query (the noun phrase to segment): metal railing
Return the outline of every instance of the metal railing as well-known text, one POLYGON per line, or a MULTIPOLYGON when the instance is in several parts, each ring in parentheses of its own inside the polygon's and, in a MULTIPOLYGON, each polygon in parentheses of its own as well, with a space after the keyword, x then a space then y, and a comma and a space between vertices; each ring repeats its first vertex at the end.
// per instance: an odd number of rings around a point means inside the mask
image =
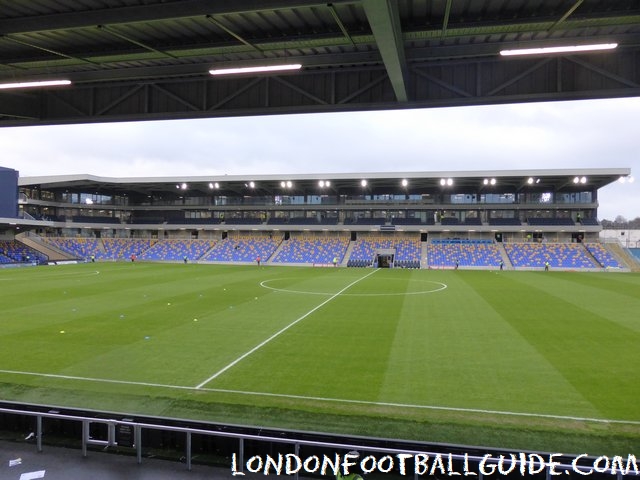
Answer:
MULTIPOLYGON (((251 441, 274 444, 285 444, 293 447, 293 452, 287 455, 299 455, 301 447, 312 447, 316 452, 326 450, 351 453, 332 458, 340 465, 357 457, 348 457, 354 450, 362 457, 364 453, 369 454, 361 461, 376 464, 374 454, 382 454, 381 461, 402 466, 395 474, 403 477, 413 475, 414 480, 437 472, 446 476, 471 475, 480 479, 494 473, 512 472, 521 476, 543 473, 548 480, 557 475, 574 474, 588 476, 594 473, 621 480, 625 476, 640 476, 635 455, 629 455, 625 463, 623 457, 590 457, 585 454, 576 456, 530 452, 515 452, 493 450, 483 453, 478 448, 450 445, 436 445, 446 450, 416 448, 420 444, 408 443, 406 449, 399 446, 374 446, 365 441, 323 441, 301 438, 285 438, 272 435, 255 434, 137 421, 125 418, 121 419, 99 418, 82 415, 61 413, 55 409, 45 412, 26 409, 0 407, 0 413, 19 416, 34 417, 36 422, 35 443, 38 452, 43 452, 43 419, 54 419, 81 423, 81 449, 83 458, 88 456, 88 447, 93 445, 107 447, 119 445, 116 432, 125 433, 126 445, 135 449, 137 463, 141 465, 143 457, 142 430, 158 430, 166 432, 180 432, 186 435, 184 458, 187 470, 192 470, 192 435, 238 439, 238 452, 233 454, 233 462, 230 467, 233 475, 244 475, 244 469, 249 467, 252 461, 251 473, 267 473, 255 468, 256 455, 245 462, 245 441, 251 441), (107 440, 92 439, 90 433, 92 424, 101 424, 107 427, 107 440), (421 472, 415 465, 414 471, 407 474, 404 459, 423 460, 421 472), (476 453, 459 453, 467 449, 476 453), (431 462, 426 468, 426 459, 431 462)), ((289 476, 298 479, 301 472, 300 468, 289 476)), ((273 461, 269 468, 276 468, 273 461)), ((402 442, 392 441, 394 445, 402 442)), ((307 438, 313 434, 304 434, 307 438)))

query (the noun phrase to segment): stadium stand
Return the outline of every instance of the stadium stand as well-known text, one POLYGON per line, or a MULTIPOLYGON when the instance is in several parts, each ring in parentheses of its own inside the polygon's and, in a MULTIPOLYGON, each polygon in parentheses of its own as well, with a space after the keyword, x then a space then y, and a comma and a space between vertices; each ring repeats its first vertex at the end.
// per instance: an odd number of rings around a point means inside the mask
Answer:
POLYGON ((263 234, 246 234, 226 238, 220 241, 201 258, 201 261, 220 262, 255 262, 258 256, 264 263, 271 257, 279 245, 280 239, 275 236, 263 234))
POLYGON ((514 267, 541 268, 548 262, 550 267, 567 269, 590 268, 595 268, 600 267, 596 263, 590 256, 582 243, 562 243, 558 244, 548 243, 507 243, 503 245, 511 262, 514 267))
POLYGON ((267 225, 284 225, 288 223, 288 219, 285 217, 272 217, 267 220, 267 225))
POLYGON ((382 237, 371 236, 369 237, 358 238, 355 242, 347 263, 347 266, 354 266, 361 267, 373 265, 374 261, 375 251, 378 249, 389 249, 394 248, 394 243, 392 239, 386 239, 382 237))
POLYGON ((622 266, 609 250, 601 244, 597 243, 584 243, 586 248, 600 265, 604 268, 621 268, 622 266))
POLYGON ((99 240, 94 238, 77 238, 49 237, 44 240, 50 244, 78 259, 87 259, 94 255, 98 258, 98 254, 103 252, 99 247, 99 240))
MULTIPOLYGON (((254 262, 258 256, 266 263, 287 264, 333 263, 335 257, 345 266, 418 267, 425 266, 494 268, 503 262, 509 268, 537 268, 548 262, 556 268, 599 268, 621 264, 624 270, 639 268, 629 256, 610 243, 604 250, 587 244, 597 244, 603 227, 597 220, 597 190, 621 178, 618 169, 603 169, 575 190, 576 171, 564 169, 526 173, 506 171, 490 190, 483 175, 468 172, 445 190, 431 172, 414 172, 401 183, 397 174, 378 178, 364 191, 359 176, 347 176, 327 190, 328 182, 313 175, 296 180, 296 191, 283 195, 281 179, 261 175, 259 191, 251 190, 245 178, 217 178, 215 182, 193 181, 185 191, 175 192, 176 182, 170 179, 154 180, 143 179, 134 183, 80 177, 77 190, 69 193, 67 184, 55 178, 26 182, 21 187, 20 220, 29 223, 19 234, 12 221, 7 227, 8 240, 23 232, 56 239, 39 240, 43 250, 53 261, 70 259, 129 260, 135 254, 140 260, 167 261, 254 262), (538 247, 514 247, 512 265, 502 244, 562 243, 564 244, 581 243, 578 247, 547 247, 543 253, 538 247), (525 185, 521 194, 513 194, 513 185, 525 185), (438 241, 450 236, 471 241, 438 241), (58 249, 45 251, 45 240, 58 249), (268 235, 286 238, 267 242, 268 235), (536 172, 536 188, 525 186, 532 183, 536 172), (92 197, 96 203, 82 201, 92 197)), ((34 249, 38 242, 22 241, 34 249)))
POLYGON ((130 221, 127 223, 134 224, 141 224, 146 225, 161 224, 165 223, 165 219, 161 216, 142 216, 141 214, 137 214, 131 217, 130 221))
POLYGON ((451 226, 460 224, 459 219, 456 217, 444 217, 440 220, 441 225, 446 225, 451 226))
POLYGON ((259 218, 229 218, 225 219, 225 224, 232 225, 254 225, 261 224, 262 220, 259 218))
POLYGON ((166 222, 175 225, 215 225, 220 224, 221 220, 218 218, 172 218, 166 222))
POLYGON ((315 217, 293 217, 289 219, 288 223, 292 225, 315 225, 319 224, 318 219, 315 217))
POLYGON ((385 237, 372 235, 359 237, 355 242, 347 263, 348 267, 363 267, 372 266, 375 261, 375 254, 377 250, 384 250, 395 249, 394 266, 401 268, 420 268, 421 245, 418 237, 404 236, 385 237))
POLYGON ((297 236, 292 235, 289 239, 284 242, 280 251, 272 261, 272 263, 307 264, 331 264, 334 258, 338 258, 338 263, 342 263, 349 243, 349 238, 345 236, 329 237, 319 237, 304 234, 297 236))
POLYGON ((4 264, 17 263, 36 262, 40 264, 46 263, 48 259, 45 255, 15 240, 0 240, 0 263, 4 264))
POLYGON ((72 217, 72 222, 85 223, 94 223, 115 224, 119 224, 120 220, 116 218, 111 217, 99 216, 81 216, 77 215, 72 217))
POLYGON ((489 239, 479 239, 475 240, 467 239, 451 239, 437 240, 431 240, 428 246, 427 253, 427 261, 430 268, 449 268, 458 265, 462 267, 498 267, 502 259, 498 245, 489 239))
MULTIPOLYGON (((156 240, 140 239, 46 238, 46 242, 78 259, 87 260, 93 256, 98 260, 130 260, 132 254, 140 260, 153 261, 183 261, 186 257, 188 261, 231 262, 255 262, 259 256, 262 262, 304 264, 331 264, 336 257, 341 264, 345 259, 348 267, 367 267, 375 265, 376 252, 380 250, 394 250, 393 266, 399 268, 420 268, 421 256, 421 243, 417 236, 409 234, 372 235, 361 235, 354 242, 348 258, 344 258, 349 244, 347 237, 328 237, 311 234, 295 235, 283 243, 281 249, 276 258, 272 258, 281 242, 281 238, 268 232, 236 234, 221 241, 180 239, 156 240)), ((551 267, 564 269, 627 268, 606 247, 599 243, 504 243, 505 252, 514 268, 543 268, 547 261, 551 267)), ((489 239, 454 239, 432 239, 427 248, 427 265, 431 268, 475 267, 495 268, 500 265, 502 258, 499 245, 489 239)), ((46 261, 46 257, 24 246, 20 249, 10 242, 3 241, 0 251, 0 263, 23 262, 28 250, 31 260, 46 261)), ((631 254, 635 254, 634 249, 629 249, 631 254)))
POLYGON ((422 225, 426 223, 419 218, 395 218, 395 216, 392 220, 391 224, 394 225, 422 225))
POLYGON ((478 217, 466 217, 463 223, 465 225, 473 225, 477 226, 482 225, 482 222, 480 218, 478 217))
POLYGON ((576 223, 570 218, 544 218, 531 217, 527 218, 528 225, 543 226, 572 226, 576 223))
POLYGON ((198 259, 215 246, 215 241, 209 240, 187 239, 172 239, 168 240, 158 241, 140 255, 140 260, 157 261, 182 261, 186 259, 189 261, 194 261, 198 259))
POLYGON ((519 218, 490 218, 488 222, 490 226, 518 226, 522 225, 522 224, 519 218))
POLYGON ((345 225, 361 225, 376 226, 383 225, 387 222, 385 218, 377 218, 362 217, 358 218, 346 218, 344 222, 345 225))
POLYGON ((138 258, 147 250, 157 242, 157 240, 145 239, 114 239, 110 238, 103 240, 104 254, 100 251, 96 254, 96 258, 102 258, 116 260, 122 259, 126 260, 130 259, 134 255, 138 258))
POLYGON ((597 226, 600 224, 597 218, 584 218, 582 219, 581 219, 580 223, 585 226, 597 226))

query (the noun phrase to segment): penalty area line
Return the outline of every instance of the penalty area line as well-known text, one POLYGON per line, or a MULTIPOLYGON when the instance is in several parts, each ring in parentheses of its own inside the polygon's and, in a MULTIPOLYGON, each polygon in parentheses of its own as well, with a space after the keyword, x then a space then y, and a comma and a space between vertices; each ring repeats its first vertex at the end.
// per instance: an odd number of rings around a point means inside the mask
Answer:
POLYGON ((200 389, 205 385, 219 376, 223 373, 228 370, 253 353, 258 350, 289 329, 331 301, 339 296, 354 285, 377 272, 375 268, 373 271, 357 279, 309 311, 275 333, 248 351, 243 354, 221 369, 196 386, 195 389, 200 389))
POLYGON ((212 388, 198 388, 191 386, 184 386, 143 382, 85 377, 10 370, 0 370, 0 373, 18 375, 22 375, 69 380, 127 385, 151 387, 157 388, 215 393, 290 399, 373 406, 381 406, 395 408, 404 408, 481 414, 507 416, 541 418, 610 424, 633 425, 640 425, 640 421, 596 418, 547 414, 480 409, 457 407, 453 407, 373 401, 299 395, 212 388))

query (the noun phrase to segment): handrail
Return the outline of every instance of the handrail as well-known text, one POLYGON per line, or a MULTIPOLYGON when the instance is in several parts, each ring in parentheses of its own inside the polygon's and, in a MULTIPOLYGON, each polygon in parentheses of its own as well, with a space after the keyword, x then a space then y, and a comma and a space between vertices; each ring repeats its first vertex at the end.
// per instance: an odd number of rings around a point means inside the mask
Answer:
MULTIPOLYGON (((452 461, 463 462, 466 473, 469 464, 477 465, 479 469, 487 465, 514 468, 519 464, 522 471, 527 468, 540 468, 536 472, 546 471, 547 475, 556 475, 560 472, 577 473, 589 476, 594 470, 598 473, 616 474, 619 480, 622 475, 622 456, 619 462, 619 469, 606 457, 606 468, 595 469, 594 465, 603 457, 591 457, 585 454, 573 457, 573 461, 568 463, 572 455, 529 452, 493 452, 482 455, 465 453, 441 452, 425 449, 388 447, 369 445, 363 443, 322 441, 299 438, 284 438, 275 436, 215 430, 185 426, 158 424, 125 419, 100 418, 74 414, 65 414, 53 409, 47 412, 4 407, 0 407, 0 413, 36 417, 36 443, 38 452, 42 452, 42 420, 46 418, 82 422, 82 455, 86 457, 88 444, 112 445, 116 444, 112 437, 117 426, 126 426, 132 428, 134 433, 134 444, 138 463, 142 462, 142 439, 141 434, 143 429, 185 433, 187 437, 185 454, 187 469, 191 470, 191 435, 196 434, 239 439, 238 459, 234 453, 233 475, 243 475, 242 470, 244 464, 244 440, 250 440, 259 442, 294 445, 296 454, 301 446, 315 447, 340 451, 353 451, 383 454, 388 457, 407 459, 411 456, 422 459, 439 459, 443 468, 451 469, 452 461), (89 439, 89 426, 92 422, 108 426, 109 441, 89 439), (239 465, 241 470, 235 470, 239 465)), ((636 459, 633 455, 628 455, 626 473, 639 475, 636 459), (629 467, 633 458, 633 470, 629 467)), ((458 452, 466 447, 460 446, 448 446, 458 452)), ((467 447, 474 450, 478 447, 467 447)), ((416 470, 415 479, 419 476, 416 470)), ((294 478, 298 478, 297 471, 294 478)))

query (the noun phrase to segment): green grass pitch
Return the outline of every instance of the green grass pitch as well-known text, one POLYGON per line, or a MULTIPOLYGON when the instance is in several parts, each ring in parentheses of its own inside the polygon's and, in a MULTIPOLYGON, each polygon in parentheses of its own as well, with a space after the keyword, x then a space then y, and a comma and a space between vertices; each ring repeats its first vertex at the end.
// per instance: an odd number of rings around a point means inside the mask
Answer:
POLYGON ((0 399, 118 412, 362 435, 573 453, 640 453, 640 275, 610 273, 392 270, 127 263, 98 263, 82 265, 0 270, 0 399))

